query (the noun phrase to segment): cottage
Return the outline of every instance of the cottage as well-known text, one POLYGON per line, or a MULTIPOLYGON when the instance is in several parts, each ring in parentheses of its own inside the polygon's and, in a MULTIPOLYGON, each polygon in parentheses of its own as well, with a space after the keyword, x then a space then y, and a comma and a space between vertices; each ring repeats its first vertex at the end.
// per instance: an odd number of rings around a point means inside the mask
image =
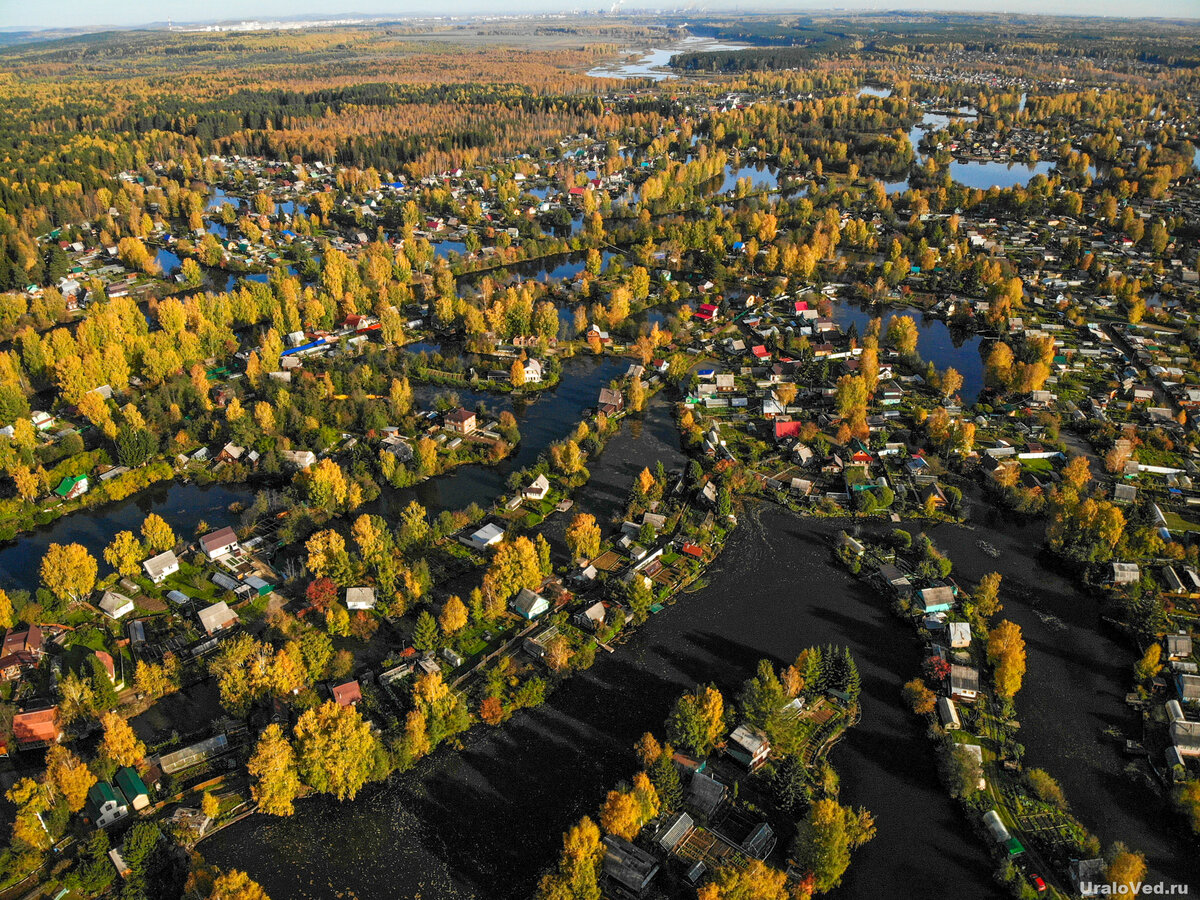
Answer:
POLYGON ((1167 634, 1164 639, 1164 647, 1167 659, 1171 661, 1188 659, 1193 654, 1193 644, 1191 636, 1186 634, 1167 634))
POLYGON ((604 836, 605 854, 602 866, 603 875, 619 884, 626 892, 636 896, 642 896, 657 873, 659 866, 654 856, 619 837, 611 834, 604 836))
POLYGON ((529 500, 539 501, 545 498, 550 489, 550 483, 545 474, 539 474, 537 478, 527 487, 523 491, 523 495, 524 499, 529 500))
POLYGON ((948 627, 950 647, 953 649, 964 649, 969 647, 971 642, 971 631, 970 624, 966 622, 951 622, 948 627))
POLYGON ((597 601, 575 615, 575 622, 582 627, 594 632, 599 631, 603 626, 605 622, 606 612, 603 602, 597 601))
POLYGON ((227 526, 201 537, 199 542, 202 550, 210 560, 215 560, 239 549, 239 542, 233 528, 227 526))
POLYGON ((770 753, 770 743, 765 734, 743 723, 738 725, 730 735, 729 745, 727 751, 731 756, 753 771, 766 762, 770 753))
POLYGON ((624 400, 622 392, 617 389, 605 387, 600 390, 598 402, 598 407, 599 411, 607 415, 612 415, 619 412, 623 409, 624 400))
POLYGON ((35 660, 44 655, 45 651, 43 645, 43 633, 39 626, 35 624, 19 630, 9 630, 5 635, 3 643, 3 655, 23 653, 29 654, 35 660))
POLYGON ((19 750, 40 748, 58 742, 62 735, 58 720, 58 709, 56 705, 48 708, 34 711, 17 713, 12 720, 12 731, 14 740, 19 750))
POLYGON ((179 562, 174 552, 169 550, 143 561, 143 567, 147 576, 153 583, 159 584, 169 576, 179 571, 179 562))
POLYGON ((308 450, 284 450, 281 455, 286 462, 300 470, 305 470, 316 464, 317 460, 316 454, 312 451, 308 450))
POLYGON ((493 546, 503 540, 504 534, 504 529, 496 523, 488 523, 467 536, 460 538, 461 542, 472 549, 483 550, 493 546))
POLYGON ((921 589, 918 593, 918 603, 919 611, 927 615, 934 613, 949 611, 954 606, 955 598, 952 586, 943 586, 921 589))
POLYGON ((1111 568, 1111 580, 1113 585, 1126 585, 1135 583, 1140 580, 1140 571, 1137 563, 1113 562, 1111 568))
POLYGON ((711 818, 726 798, 727 789, 725 785, 703 772, 697 770, 693 772, 688 792, 687 803, 698 816, 707 819, 711 818))
POLYGON ((126 766, 118 769, 114 778, 114 783, 135 811, 139 811, 149 806, 150 800, 146 785, 135 769, 126 766))
POLYGON ((980 690, 980 676, 978 670, 969 666, 952 665, 950 677, 950 691, 952 699, 964 702, 974 702, 978 697, 980 690))
POLYGON ((1068 867, 1069 878, 1075 893, 1083 897, 1090 897, 1099 896, 1102 891, 1107 895, 1109 886, 1109 881, 1105 861, 1100 857, 1083 860, 1071 860, 1068 867))
POLYGON ((444 418, 444 424, 446 429, 457 434, 468 435, 474 432, 476 428, 476 417, 474 413, 461 408, 458 408, 446 414, 444 418))
POLYGON ((129 811, 128 804, 121 792, 106 782, 97 782, 88 790, 87 807, 88 814, 97 827, 105 828, 128 815, 129 811))
POLYGON ((98 605, 103 612, 111 618, 118 619, 134 610, 134 604, 131 599, 115 591, 105 591, 98 605))
POLYGON ((891 563, 882 563, 875 576, 899 598, 906 598, 911 595, 912 585, 908 578, 902 573, 898 567, 891 563))
POLYGON ((540 384, 543 379, 543 366, 539 360, 533 358, 529 358, 523 363, 524 373, 524 382, 527 384, 540 384))
POLYGON ((353 680, 342 684, 334 686, 331 690, 333 700, 343 707, 350 706, 355 706, 362 698, 360 682, 353 680))
POLYGON ((937 701, 937 710, 940 722, 945 729, 950 730, 960 729, 961 725, 956 706, 953 700, 947 697, 939 697, 937 701))
POLYGON ((376 603, 376 599, 374 589, 370 587, 354 587, 347 588, 345 598, 348 610, 369 610, 373 609, 376 603))
POLYGON ((531 621, 548 611, 550 607, 547 599, 539 594, 524 587, 509 603, 510 610, 521 617, 531 621))
POLYGON ((232 610, 225 601, 221 601, 199 611, 198 616, 201 625, 207 634, 211 636, 235 626, 239 620, 237 613, 232 610))
POLYGON ((53 492, 64 501, 72 500, 86 493, 89 488, 88 479, 86 475, 79 475, 64 478, 53 492))

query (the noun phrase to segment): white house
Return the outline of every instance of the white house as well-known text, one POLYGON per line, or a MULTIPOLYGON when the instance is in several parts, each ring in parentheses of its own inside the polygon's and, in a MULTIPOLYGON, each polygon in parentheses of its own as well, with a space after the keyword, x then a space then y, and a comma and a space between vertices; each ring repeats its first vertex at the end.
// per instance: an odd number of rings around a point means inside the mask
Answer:
POLYGON ((147 575, 153 583, 157 584, 162 582, 166 577, 179 571, 179 562, 173 551, 169 550, 143 561, 143 567, 147 575))
POLYGON ((505 529, 494 523, 489 523, 467 536, 460 539, 464 544, 472 549, 483 550, 495 545, 503 539, 505 529))
POLYGON ((370 587, 354 587, 346 589, 346 605, 349 610, 370 610, 374 608, 376 601, 374 589, 370 587))
POLYGON ((282 453, 284 460, 302 470, 307 469, 316 463, 317 459, 316 455, 312 451, 306 450, 301 451, 287 450, 282 453))
POLYGON ((214 560, 238 549, 239 545, 235 532, 231 527, 226 527, 199 538, 201 547, 210 560, 214 560))
POLYGON ((111 618, 118 619, 134 610, 134 604, 131 599, 119 593, 112 591, 105 591, 99 603, 100 608, 111 618))
POLYGON ((524 378, 526 384, 538 384, 542 382, 543 376, 543 367, 540 361, 533 358, 528 358, 524 363, 524 378))
POLYGON ((524 498, 530 500, 540 500, 544 499, 550 488, 550 484, 545 474, 540 474, 523 492, 524 498))

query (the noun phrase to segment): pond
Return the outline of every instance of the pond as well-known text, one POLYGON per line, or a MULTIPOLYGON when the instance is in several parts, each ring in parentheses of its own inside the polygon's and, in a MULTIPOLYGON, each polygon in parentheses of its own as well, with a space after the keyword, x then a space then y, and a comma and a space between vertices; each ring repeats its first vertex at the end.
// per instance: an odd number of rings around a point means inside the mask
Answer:
POLYGON ((889 324, 897 315, 907 315, 913 318, 918 328, 918 352, 923 360, 933 363, 940 371, 951 365, 963 376, 963 383, 959 395, 965 404, 973 404, 984 386, 983 362, 979 352, 980 338, 976 335, 955 333, 944 321, 925 317, 917 310, 872 309, 845 301, 833 303, 833 318, 844 330, 854 323, 860 335, 864 333, 871 319, 879 316, 883 319, 881 335, 886 335, 889 324))
POLYGON ((246 485, 236 484, 201 486, 194 483, 172 482, 153 486, 123 501, 106 505, 94 510, 75 512, 33 532, 17 537, 16 542, 0 548, 0 588, 34 590, 39 584, 38 566, 48 546, 53 543, 62 544, 79 543, 101 562, 102 570, 107 570, 101 554, 117 532, 127 530, 138 533, 144 518, 152 512, 164 518, 180 539, 192 539, 198 523, 205 521, 213 528, 235 523, 236 517, 227 510, 235 500, 248 504, 253 501, 255 491, 246 485))
POLYGON ((877 87, 868 85, 862 87, 857 91, 856 96, 861 97, 865 96, 881 98, 887 98, 891 96, 893 92, 892 88, 877 87))
POLYGON ((530 466, 550 444, 567 436, 582 417, 583 411, 596 405, 600 388, 624 374, 631 363, 626 359, 581 355, 564 361, 562 379, 556 387, 522 398, 509 395, 430 385, 414 385, 414 398, 423 409, 432 408, 433 398, 440 393, 457 393, 461 405, 472 410, 481 401, 495 414, 509 409, 516 418, 521 438, 515 453, 496 466, 467 465, 403 490, 385 490, 384 495, 368 510, 391 517, 396 515, 415 498, 434 516, 443 510, 462 510, 474 502, 487 509, 504 490, 509 473, 530 466))
POLYGON ((177 254, 170 250, 165 248, 161 248, 157 250, 155 259, 163 275, 168 277, 174 274, 180 270, 182 265, 182 260, 177 254))
MULTIPOLYGON (((1045 160, 1034 163, 991 161, 959 160, 955 159, 949 165, 949 172, 954 181, 974 189, 987 190, 993 187, 1004 189, 1027 184, 1037 175, 1048 175, 1054 170, 1055 162, 1045 160)), ((945 129, 955 117, 943 114, 926 113, 919 122, 910 129, 909 138, 919 161, 926 157, 919 148, 922 132, 933 132, 945 129)), ((883 182, 887 194, 907 191, 909 187, 909 179, 883 182)))
POLYGON ((778 188, 778 170, 763 163, 745 164, 730 163, 726 168, 724 177, 718 193, 728 193, 735 190, 739 181, 743 179, 749 179, 753 190, 772 189, 778 188))

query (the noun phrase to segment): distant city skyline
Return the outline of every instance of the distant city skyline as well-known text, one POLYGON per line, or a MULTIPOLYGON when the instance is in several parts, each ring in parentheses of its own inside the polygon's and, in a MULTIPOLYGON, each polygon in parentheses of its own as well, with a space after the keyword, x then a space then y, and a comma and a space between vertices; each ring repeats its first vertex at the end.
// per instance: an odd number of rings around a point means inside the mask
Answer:
MULTIPOLYGON (((164 22, 203 23, 226 21, 279 20, 300 17, 342 19, 366 16, 429 17, 438 13, 429 7, 398 0, 363 0, 338 8, 325 0, 212 0, 202 5, 182 0, 111 0, 102 4, 91 0, 62 0, 54 4, 20 4, 15 0, 0 0, 0 28, 7 30, 40 29, 95 29, 110 26, 125 28, 164 22)), ((739 11, 749 14, 757 11, 775 13, 827 10, 842 12, 903 10, 939 12, 1138 17, 1130 14, 1149 10, 1121 0, 924 0, 907 4, 893 0, 853 0, 847 3, 794 2, 722 0, 718 2, 663 4, 657 8, 665 12, 723 13, 739 11)), ((497 4, 494 0, 469 0, 454 7, 455 15, 493 14, 498 15, 591 12, 611 7, 611 2, 584 2, 575 4, 561 0, 522 0, 516 3, 497 4)), ((1200 19, 1200 3, 1195 0, 1161 0, 1153 6, 1154 18, 1200 19)), ((621 6, 641 10, 656 9, 653 3, 626 0, 621 6)))

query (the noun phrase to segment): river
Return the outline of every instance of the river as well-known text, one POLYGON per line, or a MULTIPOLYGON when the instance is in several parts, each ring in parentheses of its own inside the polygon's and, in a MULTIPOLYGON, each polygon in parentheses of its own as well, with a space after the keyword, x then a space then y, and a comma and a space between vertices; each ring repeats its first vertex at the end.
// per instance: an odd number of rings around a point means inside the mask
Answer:
MULTIPOLYGON (((603 654, 591 671, 567 681, 542 708, 522 713, 499 730, 475 729, 461 752, 440 751, 410 773, 343 805, 320 799, 301 802, 297 816, 284 820, 253 817, 221 832, 201 845, 205 857, 216 864, 247 869, 272 896, 387 898, 524 898, 530 896, 541 870, 553 862, 563 829, 583 814, 593 814, 607 789, 636 770, 630 746, 647 729, 658 731, 674 697, 699 682, 713 680, 731 696, 763 656, 784 664, 811 644, 849 644, 858 661, 863 681, 863 719, 831 757, 842 776, 842 800, 872 809, 879 825, 876 839, 857 854, 837 898, 875 898, 884 884, 893 896, 925 895, 933 877, 947 896, 982 896, 990 887, 990 869, 983 851, 936 779, 932 751, 919 722, 900 705, 900 687, 920 663, 919 644, 876 593, 831 565, 827 540, 837 526, 763 507, 744 522, 708 574, 709 585, 655 616, 614 656, 603 654)), ((684 464, 666 400, 655 398, 643 423, 629 422, 592 467, 593 476, 576 505, 606 523, 619 516, 635 473, 659 457, 669 469, 684 464)), ((547 530, 557 548, 566 516, 547 530)))

